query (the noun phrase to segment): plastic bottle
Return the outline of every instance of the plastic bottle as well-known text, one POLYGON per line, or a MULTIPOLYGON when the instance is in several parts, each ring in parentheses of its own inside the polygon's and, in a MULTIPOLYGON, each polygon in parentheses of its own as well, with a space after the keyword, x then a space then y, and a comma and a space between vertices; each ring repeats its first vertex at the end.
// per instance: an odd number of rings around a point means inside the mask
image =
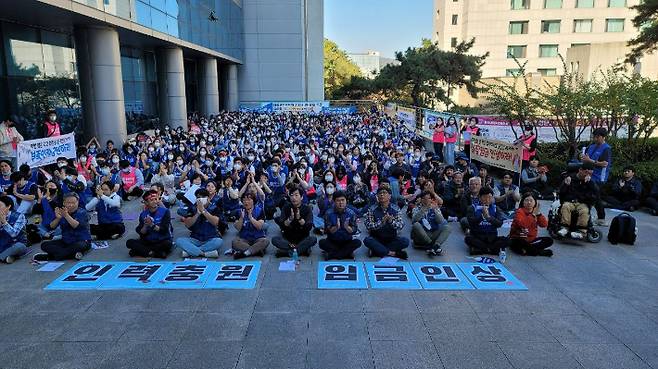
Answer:
POLYGON ((295 265, 299 265, 299 257, 297 249, 293 249, 292 259, 295 264, 295 265))

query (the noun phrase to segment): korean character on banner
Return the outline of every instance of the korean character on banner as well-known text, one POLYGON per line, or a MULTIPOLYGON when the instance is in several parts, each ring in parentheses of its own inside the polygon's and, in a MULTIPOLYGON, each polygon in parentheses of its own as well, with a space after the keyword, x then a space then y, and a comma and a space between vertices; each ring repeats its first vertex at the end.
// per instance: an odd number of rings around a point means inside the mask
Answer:
POLYGON ((160 269, 161 265, 131 265, 124 269, 121 273, 117 278, 134 278, 139 281, 144 282, 148 281, 150 277, 154 274, 160 269))
POLYGON ((356 266, 352 265, 345 266, 343 265, 326 265, 325 268, 325 281, 357 281, 357 270, 356 266))
POLYGON ((458 282, 460 281, 451 267, 446 265, 441 267, 429 265, 421 266, 420 270, 423 274, 428 282, 458 282))
POLYGON ((68 282, 95 282, 107 272, 112 269, 113 265, 107 265, 103 266, 94 264, 90 264, 79 267, 75 270, 72 275, 66 277, 63 281, 68 282))
POLYGON ((492 265, 484 266, 477 265, 473 267, 471 274, 476 276, 477 279, 483 282, 505 282, 506 278, 501 274, 501 270, 492 265))
POLYGON ((217 275, 216 280, 218 281, 222 280, 237 281, 246 281, 249 277, 253 269, 253 265, 223 265, 220 269, 217 275))
POLYGON ((207 265, 177 265, 169 273, 164 280, 169 282, 180 281, 194 281, 199 279, 206 269, 207 265))
POLYGON ((408 277, 404 267, 402 266, 396 266, 374 265, 374 273, 377 281, 386 282, 393 281, 406 282, 408 281, 408 277))

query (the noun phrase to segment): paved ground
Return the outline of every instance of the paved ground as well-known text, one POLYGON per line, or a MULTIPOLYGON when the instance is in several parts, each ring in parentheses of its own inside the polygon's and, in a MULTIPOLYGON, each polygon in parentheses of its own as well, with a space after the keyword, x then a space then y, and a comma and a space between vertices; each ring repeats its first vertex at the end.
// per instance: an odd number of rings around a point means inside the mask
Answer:
MULTIPOLYGON (((658 219, 637 212, 640 234, 636 246, 614 246, 609 244, 555 245, 553 258, 511 256, 505 266, 530 289, 522 292, 471 291, 467 292, 340 290, 316 290, 316 265, 321 255, 317 252, 302 261, 301 272, 287 273, 277 271, 278 261, 271 251, 265 258, 255 290, 146 291, 46 291, 42 288, 75 263, 69 262, 55 273, 39 273, 24 259, 12 265, 0 265, 0 323, 1 331, 0 368, 261 368, 376 369, 401 368, 557 368, 626 369, 658 367, 658 219)), ((130 232, 123 240, 113 241, 110 249, 91 251, 87 260, 129 260, 124 240, 135 233, 130 232)), ((456 227, 439 261, 467 261, 461 233, 456 227)), ((411 250, 410 260, 425 260, 425 253, 411 250)), ((357 260, 367 260, 366 249, 358 249, 357 260)), ((186 234, 179 223, 176 236, 186 234)), ((227 245, 235 234, 233 229, 226 238, 227 245)), ((179 260, 179 252, 170 255, 170 260, 179 260)), ((138 208, 135 200, 125 210, 138 208)))

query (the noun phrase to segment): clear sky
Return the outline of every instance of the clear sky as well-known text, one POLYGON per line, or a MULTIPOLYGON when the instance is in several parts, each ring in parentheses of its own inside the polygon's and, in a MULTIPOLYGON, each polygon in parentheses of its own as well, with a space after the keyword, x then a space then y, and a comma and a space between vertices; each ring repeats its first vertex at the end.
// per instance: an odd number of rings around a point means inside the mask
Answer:
POLYGON ((432 28, 433 0, 324 0, 324 35, 338 44, 339 48, 348 52, 363 53, 369 50, 380 51, 383 57, 394 57, 395 51, 403 51, 410 46, 419 46, 422 38, 431 38, 432 28))

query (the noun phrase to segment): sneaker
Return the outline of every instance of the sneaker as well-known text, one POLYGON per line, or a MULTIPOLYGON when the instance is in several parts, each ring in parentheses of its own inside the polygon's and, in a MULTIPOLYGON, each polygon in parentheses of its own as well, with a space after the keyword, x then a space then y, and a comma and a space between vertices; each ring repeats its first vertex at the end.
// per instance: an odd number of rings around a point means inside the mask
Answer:
POLYGON ((76 260, 82 260, 84 255, 83 254, 82 252, 76 252, 74 256, 76 260))
POLYGON ((433 249, 432 249, 425 250, 426 253, 428 257, 432 257, 436 255, 434 250, 433 249))
POLYGON ((181 257, 184 258, 189 258, 190 254, 189 256, 189 253, 184 250, 182 250, 181 253, 181 257))
POLYGON ((447 220, 449 222, 457 222, 459 220, 458 217, 453 216, 449 216, 447 220))
POLYGON ((368 257, 370 258, 374 257, 374 253, 373 253, 372 249, 368 249, 368 257))
POLYGON ((553 256, 553 251, 549 249, 543 249, 545 250, 541 250, 539 253, 540 256, 544 256, 549 257, 553 256))
POLYGON ((132 257, 136 257, 137 255, 137 253, 133 250, 129 250, 129 256, 132 257))
POLYGON ((438 256, 442 254, 442 248, 439 246, 437 246, 434 250, 435 255, 438 256))
POLYGON ((505 263, 507 258, 507 254, 506 251, 501 249, 499 253, 499 258, 501 263, 505 263))
POLYGON ((408 259, 408 255, 405 250, 395 251, 395 256, 400 259, 406 260, 408 259))
POLYGON ((598 226, 605 227, 607 227, 609 225, 606 221, 605 219, 597 219, 595 224, 598 226))
POLYGON ((44 261, 48 261, 49 259, 49 255, 46 253, 37 253, 33 256, 33 260, 36 261, 42 262, 44 261))
POLYGON ((218 258, 219 256, 219 252, 216 250, 212 250, 214 251, 209 251, 204 253, 204 256, 208 258, 218 258))
POLYGON ((469 236, 470 234, 471 233, 469 228, 468 228, 464 230, 464 234, 465 236, 469 236))
POLYGON ((7 256, 9 257, 6 257, 4 261, 8 264, 12 264, 15 260, 16 259, 12 256, 7 256))
POLYGON ((119 233, 111 235, 111 237, 110 237, 112 240, 116 240, 122 237, 123 235, 123 233, 119 233))
POLYGON ((362 234, 362 232, 361 231, 357 229, 353 236, 356 238, 356 237, 360 237, 362 234))
POLYGON ((566 227, 562 227, 561 229, 557 231, 557 234, 561 236, 562 237, 566 237, 568 233, 568 229, 566 227))
POLYGON ((582 240, 584 237, 583 233, 579 232, 571 232, 570 235, 570 237, 576 240, 582 240))
POLYGON ((240 251, 235 251, 233 255, 234 260, 242 259, 247 257, 244 252, 240 251))
POLYGON ((231 248, 227 249, 224 253, 224 255, 233 255, 235 252, 235 250, 231 248))

